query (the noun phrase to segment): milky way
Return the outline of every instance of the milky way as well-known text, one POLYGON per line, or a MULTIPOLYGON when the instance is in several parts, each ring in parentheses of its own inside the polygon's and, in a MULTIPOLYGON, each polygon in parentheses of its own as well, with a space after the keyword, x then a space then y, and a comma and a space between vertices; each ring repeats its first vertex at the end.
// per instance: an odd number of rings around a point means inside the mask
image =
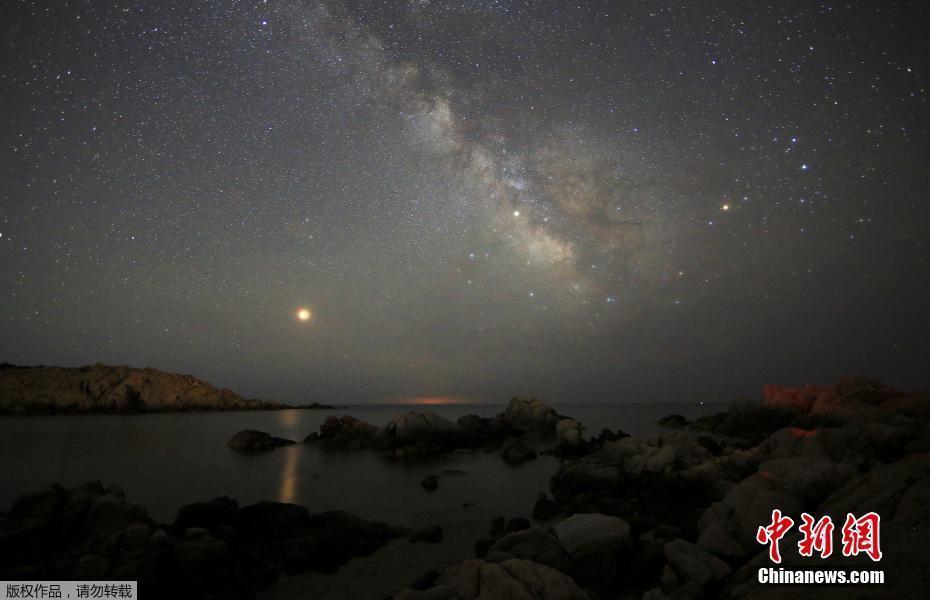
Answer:
POLYGON ((920 3, 584 2, 268 2, 53 4, 17 1, 6 10, 0 54, 0 360, 22 364, 123 363, 189 372, 251 396, 349 402, 423 396, 496 401, 523 392, 559 402, 729 399, 772 381, 792 383, 863 372, 903 387, 925 385, 930 287, 927 264, 928 189, 926 8, 920 3), (306 306, 313 319, 294 318, 306 306))

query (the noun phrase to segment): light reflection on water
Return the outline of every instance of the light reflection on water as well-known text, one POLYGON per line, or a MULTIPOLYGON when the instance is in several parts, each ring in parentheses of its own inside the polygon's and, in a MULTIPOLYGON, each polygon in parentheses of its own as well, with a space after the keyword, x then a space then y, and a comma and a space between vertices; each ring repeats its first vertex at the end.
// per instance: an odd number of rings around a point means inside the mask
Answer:
POLYGON ((284 455, 283 467, 281 473, 281 481, 277 500, 280 502, 291 503, 298 503, 297 487, 298 479, 298 472, 297 468, 300 455, 300 447, 295 445, 285 447, 281 450, 284 455))

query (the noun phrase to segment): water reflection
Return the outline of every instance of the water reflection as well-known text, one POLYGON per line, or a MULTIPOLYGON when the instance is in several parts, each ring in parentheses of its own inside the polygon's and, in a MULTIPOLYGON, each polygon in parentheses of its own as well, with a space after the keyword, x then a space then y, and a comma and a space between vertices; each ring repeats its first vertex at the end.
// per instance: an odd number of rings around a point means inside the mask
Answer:
POLYGON ((278 501, 286 503, 296 503, 297 497, 297 487, 298 477, 297 468, 299 460, 299 453, 302 448, 298 445, 285 446, 283 450, 284 456, 283 465, 278 493, 278 501))

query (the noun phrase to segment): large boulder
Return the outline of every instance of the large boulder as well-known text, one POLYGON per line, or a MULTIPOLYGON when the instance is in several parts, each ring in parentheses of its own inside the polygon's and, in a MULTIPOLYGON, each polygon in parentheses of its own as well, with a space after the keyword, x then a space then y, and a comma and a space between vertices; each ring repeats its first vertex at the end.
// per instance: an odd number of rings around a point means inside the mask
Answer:
POLYGON ((250 453, 272 450, 277 447, 295 444, 293 440, 275 437, 265 432, 248 429, 237 432, 226 444, 231 449, 243 452, 250 453))
POLYGON ((438 581, 436 585, 424 591, 408 589, 396 595, 394 600, 589 600, 589 596, 567 575, 547 566, 520 559, 510 559, 499 563, 482 560, 469 560, 454 568, 438 581))
POLYGON ((476 441, 474 434, 469 430, 434 413, 410 411, 393 419, 376 433, 376 444, 383 449, 393 450, 397 458, 415 457, 448 451, 471 445, 476 441))
POLYGON ((585 447, 585 441, 583 437, 583 427, 579 422, 573 419, 560 419, 556 425, 556 437, 559 448, 565 453, 571 454, 583 451, 585 447))
POLYGON ((591 514, 575 514, 555 526, 554 531, 559 540, 573 560, 580 562, 599 556, 607 555, 628 550, 632 547, 634 542, 629 524, 620 518, 601 514, 593 513, 591 514))
POLYGON ((499 562, 513 558, 523 559, 549 566, 563 573, 571 573, 572 567, 568 554, 558 539, 554 535, 539 527, 535 527, 505 535, 495 542, 488 552, 487 559, 492 561, 499 562))
POLYGON ((541 400, 535 398, 513 397, 501 417, 508 427, 517 432, 533 432, 554 434, 556 424, 562 417, 557 414, 555 410, 550 407, 541 400))
POLYGON ((799 514, 804 510, 805 506, 802 500, 784 488, 781 482, 765 472, 759 472, 745 479, 733 487, 722 500, 714 503, 703 513, 698 521, 699 539, 703 548, 728 558, 742 558, 750 556, 758 551, 759 545, 755 538, 758 527, 770 522, 773 508, 778 508, 785 514, 799 514))
POLYGON ((710 584, 719 582, 733 571, 728 564, 711 554, 706 550, 696 545, 679 538, 665 544, 663 549, 669 565, 680 581, 694 583, 703 588, 710 584))
POLYGON ((600 514, 575 514, 555 526, 554 532, 577 568, 581 580, 603 589, 610 589, 620 579, 634 542, 630 526, 621 518, 600 514))
POLYGON ((313 443, 325 448, 343 450, 369 448, 375 445, 378 428, 351 416, 346 415, 340 418, 333 416, 328 417, 320 427, 320 434, 312 434, 305 439, 305 443, 313 443))

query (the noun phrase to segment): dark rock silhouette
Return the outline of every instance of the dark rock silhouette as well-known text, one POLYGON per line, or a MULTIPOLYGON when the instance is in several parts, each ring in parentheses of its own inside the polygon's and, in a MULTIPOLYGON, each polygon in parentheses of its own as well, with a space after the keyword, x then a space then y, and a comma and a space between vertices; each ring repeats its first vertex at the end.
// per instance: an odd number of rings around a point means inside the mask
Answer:
POLYGON ((228 447, 234 450, 250 453, 272 450, 277 447, 295 444, 295 441, 272 436, 267 433, 249 429, 243 430, 234 435, 227 443, 228 447))
POLYGON ((287 407, 281 403, 244 399, 228 389, 220 389, 192 376, 165 372, 150 368, 137 368, 96 364, 77 368, 47 367, 23 367, 4 365, 0 370, 0 414, 109 413, 159 412, 180 411, 281 409, 287 407))
POLYGON ((282 573, 295 574, 308 570, 332 572, 351 557, 368 554, 404 532, 383 524, 370 522, 343 512, 310 513, 302 506, 272 502, 261 502, 240 508, 234 500, 222 498, 181 507, 173 525, 160 525, 148 517, 144 507, 130 503, 117 485, 107 488, 95 481, 70 489, 57 485, 19 496, 7 514, 0 513, 0 575, 7 580, 53 579, 64 580, 139 580, 140 596, 205 600, 209 598, 254 599, 254 590, 266 588, 282 573))

